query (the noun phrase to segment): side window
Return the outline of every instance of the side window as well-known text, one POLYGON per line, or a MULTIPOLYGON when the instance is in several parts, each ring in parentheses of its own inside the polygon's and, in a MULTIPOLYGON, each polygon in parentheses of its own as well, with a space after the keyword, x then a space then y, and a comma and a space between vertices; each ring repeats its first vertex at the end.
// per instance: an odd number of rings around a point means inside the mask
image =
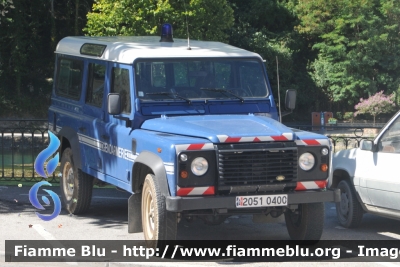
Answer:
POLYGON ((111 92, 118 93, 120 94, 121 99, 122 113, 129 114, 130 114, 131 110, 131 104, 130 85, 129 70, 127 69, 113 67, 112 70, 112 79, 111 92))
POLYGON ((400 153, 400 115, 391 125, 382 136, 378 144, 378 151, 382 152, 393 153, 400 153))
POLYGON ((83 61, 63 58, 58 61, 58 69, 56 87, 56 94, 69 98, 77 100, 80 98, 82 89, 83 61))
POLYGON ((104 89, 105 79, 105 73, 106 67, 103 65, 93 63, 89 63, 88 70, 88 81, 86 97, 86 103, 99 107, 101 107, 103 102, 104 89))

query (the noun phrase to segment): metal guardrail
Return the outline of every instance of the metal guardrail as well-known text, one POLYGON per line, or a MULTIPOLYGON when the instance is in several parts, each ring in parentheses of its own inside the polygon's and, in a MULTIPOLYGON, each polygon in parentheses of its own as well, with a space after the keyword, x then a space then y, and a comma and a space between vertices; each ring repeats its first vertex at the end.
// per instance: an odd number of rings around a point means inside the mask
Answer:
POLYGON ((56 177, 57 169, 51 176, 46 179, 37 174, 34 169, 34 161, 39 153, 48 146, 48 124, 47 120, 43 119, 23 120, 25 119, 1 119, 0 122, 0 181, 32 181, 32 182, 44 180, 51 182, 58 182, 58 177, 56 177))
POLYGON ((360 145, 361 140, 365 139, 369 140, 373 140, 374 137, 352 137, 336 136, 326 135, 327 137, 331 139, 333 147, 333 152, 334 152, 345 149, 354 148, 358 148, 360 145))
POLYGON ((364 129, 380 129, 382 128, 384 124, 378 125, 376 126, 364 124, 362 127, 360 124, 355 125, 351 125, 351 124, 346 126, 342 125, 328 124, 324 126, 309 125, 303 124, 291 124, 287 123, 289 124, 284 124, 288 127, 307 131, 320 132, 332 131, 343 130, 350 130, 352 129, 360 131, 360 133, 364 131, 364 129))
POLYGON ((357 125, 340 126, 334 125, 316 126, 310 125, 303 125, 289 124, 288 127, 302 130, 309 131, 322 134, 328 137, 332 141, 334 152, 345 149, 354 148, 359 147, 361 140, 366 139, 371 140, 375 137, 382 126, 373 126, 367 125, 363 126, 357 125), (370 131, 369 136, 365 135, 366 130, 370 131))

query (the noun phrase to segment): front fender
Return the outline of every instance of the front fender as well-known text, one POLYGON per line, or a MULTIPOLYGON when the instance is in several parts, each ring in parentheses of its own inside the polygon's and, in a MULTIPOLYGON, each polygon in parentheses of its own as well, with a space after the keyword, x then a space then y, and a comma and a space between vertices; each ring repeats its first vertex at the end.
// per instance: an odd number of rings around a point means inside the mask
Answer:
MULTIPOLYGON (((146 165, 152 171, 156 178, 161 192, 165 196, 170 196, 169 187, 168 188, 167 177, 166 172, 163 160, 157 155, 151 152, 147 151, 142 151, 136 159, 133 166, 133 174, 135 175, 140 173, 140 168, 141 164, 146 165)), ((133 188, 139 188, 140 184, 145 180, 142 174, 141 177, 133 180, 133 188)))
POLYGON ((333 171, 340 169, 345 170, 351 177, 354 176, 356 167, 356 158, 358 149, 354 148, 355 149, 343 150, 338 152, 334 154, 333 159, 333 171))
POLYGON ((349 177, 349 178, 354 177, 355 172, 356 168, 356 157, 358 149, 354 148, 354 149, 343 150, 338 152, 333 155, 332 162, 332 175, 329 180, 328 187, 330 187, 335 184, 334 178, 338 176, 336 175, 338 174, 347 173, 349 177))

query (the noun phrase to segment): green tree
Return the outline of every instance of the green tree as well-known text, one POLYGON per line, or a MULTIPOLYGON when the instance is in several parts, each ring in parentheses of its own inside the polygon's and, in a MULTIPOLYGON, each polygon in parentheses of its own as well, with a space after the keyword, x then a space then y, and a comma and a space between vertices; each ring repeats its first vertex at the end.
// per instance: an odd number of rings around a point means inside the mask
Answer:
POLYGON ((0 40, 0 57, 3 64, 1 67, 3 71, 2 78, 2 83, 0 86, 7 90, 7 93, 18 99, 23 95, 25 89, 29 91, 27 87, 35 78, 43 75, 44 68, 43 63, 49 55, 51 59, 52 52, 49 46, 50 36, 47 32, 46 23, 42 22, 47 20, 49 15, 43 4, 38 0, 30 1, 14 1, 14 9, 10 10, 6 18, 2 18, 2 22, 0 26, 1 31, 0 40))
POLYGON ((56 45, 61 38, 69 35, 82 34, 82 28, 86 21, 86 15, 94 0, 43 1, 39 0, 21 1, 13 1, 12 6, 10 0, 0 0, 0 13, 6 3, 7 12, 4 17, 0 14, 0 99, 2 106, 0 113, 5 114, 34 114, 44 117, 47 112, 47 104, 50 97, 51 85, 48 81, 54 74, 54 52, 56 45))
POLYGON ((225 31, 231 27, 233 22, 233 12, 231 8, 225 0, 127 0, 123 1, 103 0, 98 0, 93 5, 92 12, 88 12, 87 19, 88 19, 85 31, 88 35, 97 36, 107 36, 130 35, 136 36, 145 35, 159 35, 160 27, 162 23, 168 22, 172 24, 174 28, 174 37, 181 38, 187 38, 186 17, 188 22, 190 38, 196 39, 207 40, 223 41, 227 39, 227 35, 225 31))
POLYGON ((299 16, 300 24, 295 28, 298 32, 307 36, 312 46, 318 53, 317 59, 311 63, 310 73, 315 83, 325 94, 331 102, 342 102, 351 105, 355 103, 358 98, 372 95, 381 89, 390 94, 397 89, 400 82, 400 78, 398 74, 400 70, 400 36, 398 35, 400 11, 400 2, 389 0, 301 0, 296 7, 296 11, 299 16))
POLYGON ((265 59, 270 82, 276 99, 278 93, 277 86, 276 57, 278 57, 279 63, 279 67, 281 94, 283 100, 286 89, 297 89, 298 93, 297 112, 289 116, 285 117, 285 120, 298 119, 305 114, 309 117, 310 112, 317 110, 324 105, 324 95, 319 92, 307 71, 307 63, 315 58, 316 52, 311 50, 308 43, 309 41, 300 34, 294 31, 294 27, 299 23, 295 13, 296 1, 288 0, 284 1, 278 0, 250 0, 246 1, 238 0, 229 0, 234 10, 235 23, 231 31, 229 40, 230 44, 259 53, 265 59))
POLYGON ((0 16, 4 16, 3 17, 8 13, 8 9, 12 9, 14 8, 13 3, 13 1, 11 0, 0 0, 0 16))

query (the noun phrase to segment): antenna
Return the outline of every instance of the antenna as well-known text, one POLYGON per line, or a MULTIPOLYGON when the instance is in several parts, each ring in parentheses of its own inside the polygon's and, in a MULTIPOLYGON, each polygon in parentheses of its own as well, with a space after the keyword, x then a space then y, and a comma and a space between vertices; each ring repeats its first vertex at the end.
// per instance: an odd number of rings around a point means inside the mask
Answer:
POLYGON ((281 108, 280 95, 280 91, 279 76, 279 69, 278 62, 278 58, 276 55, 277 74, 277 78, 278 92, 278 96, 279 112, 279 120, 282 124, 281 108))
POLYGON ((186 1, 187 0, 183 0, 184 2, 184 6, 186 18, 187 35, 188 39, 188 45, 187 50, 191 50, 190 43, 189 34, 188 23, 187 14, 186 3, 185 5, 186 1))

